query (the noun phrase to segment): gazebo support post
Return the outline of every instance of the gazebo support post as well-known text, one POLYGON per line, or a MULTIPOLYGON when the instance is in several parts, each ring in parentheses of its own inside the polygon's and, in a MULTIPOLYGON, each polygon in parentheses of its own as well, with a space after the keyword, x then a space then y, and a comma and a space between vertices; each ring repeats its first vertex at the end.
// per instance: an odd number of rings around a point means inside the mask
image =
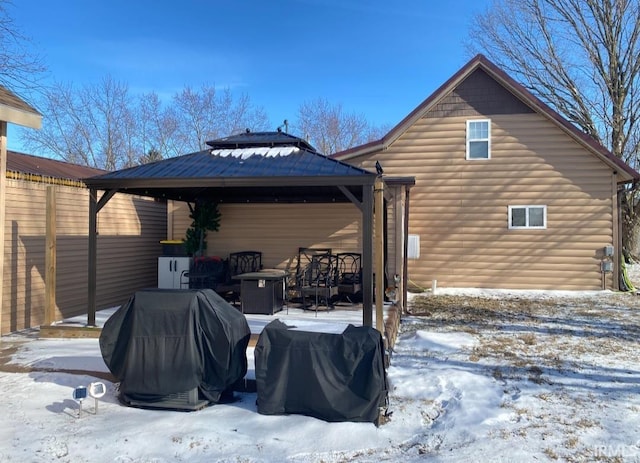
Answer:
POLYGON ((376 317, 376 328, 380 333, 384 335, 384 317, 383 313, 384 293, 384 245, 385 241, 384 218, 384 181, 379 177, 375 180, 374 189, 374 212, 375 254, 375 295, 376 317))
POLYGON ((87 326, 95 326, 96 318, 96 292, 97 270, 97 215, 98 211, 97 204, 97 189, 90 189, 89 198, 89 225, 88 266, 88 303, 87 326))
POLYGON ((46 188, 46 227, 45 250, 45 296, 44 319, 44 325, 52 325, 56 319, 56 292, 57 270, 56 262, 57 258, 56 218, 57 214, 56 209, 56 189, 51 185, 46 188))
POLYGON ((116 189, 106 191, 102 196, 98 202, 97 197, 97 189, 89 188, 89 220, 88 273, 88 301, 87 326, 93 327, 96 326, 96 298, 97 276, 97 214, 117 192, 116 189))
POLYGON ((373 185, 369 185, 363 185, 363 206, 362 215, 363 219, 362 236, 362 261, 363 273, 362 277, 363 305, 363 326, 373 326, 373 274, 372 276, 373 263, 373 185))

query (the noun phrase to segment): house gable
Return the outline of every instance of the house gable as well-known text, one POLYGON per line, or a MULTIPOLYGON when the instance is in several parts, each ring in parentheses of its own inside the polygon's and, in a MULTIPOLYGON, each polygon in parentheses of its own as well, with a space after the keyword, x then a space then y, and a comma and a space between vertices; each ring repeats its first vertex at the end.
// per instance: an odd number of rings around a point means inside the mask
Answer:
POLYGON ((331 157, 344 161, 385 150, 423 117, 440 117, 436 114, 430 115, 434 108, 446 101, 449 106, 440 106, 441 117, 454 115, 445 113, 452 111, 475 112, 487 114, 524 114, 521 110, 525 107, 531 108, 526 113, 535 112, 544 117, 605 164, 616 172, 617 183, 627 183, 640 179, 640 174, 613 154, 594 139, 581 131, 486 58, 480 54, 472 59, 394 127, 380 140, 374 141, 333 154, 331 157), (485 96, 478 95, 485 91, 485 96))
POLYGON ((440 99, 423 117, 436 118, 456 116, 474 117, 497 114, 516 114, 533 113, 534 111, 502 86, 482 69, 476 69, 464 80, 448 94, 440 99))

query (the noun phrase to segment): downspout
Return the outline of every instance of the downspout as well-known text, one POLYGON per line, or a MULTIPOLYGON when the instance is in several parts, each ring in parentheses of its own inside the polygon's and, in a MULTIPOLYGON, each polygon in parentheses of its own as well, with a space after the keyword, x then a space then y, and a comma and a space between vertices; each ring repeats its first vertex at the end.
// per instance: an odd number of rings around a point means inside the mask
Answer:
POLYGON ((395 286, 395 284, 390 284, 387 273, 388 268, 387 267, 389 261, 388 252, 388 241, 387 237, 389 236, 388 229, 388 204, 387 199, 383 197, 383 231, 384 235, 383 246, 383 271, 384 284, 383 288, 385 289, 390 286, 395 286))
MULTIPOLYGON (((621 204, 622 202, 623 188, 619 189, 616 189, 616 209, 615 213, 617 225, 614 231, 614 237, 613 242, 615 247, 614 250, 614 260, 612 280, 612 284, 613 290, 620 290, 621 284, 620 286, 622 276, 621 265, 623 257, 622 252, 622 209, 621 204)), ((615 171, 614 173, 614 183, 615 181, 615 171)))

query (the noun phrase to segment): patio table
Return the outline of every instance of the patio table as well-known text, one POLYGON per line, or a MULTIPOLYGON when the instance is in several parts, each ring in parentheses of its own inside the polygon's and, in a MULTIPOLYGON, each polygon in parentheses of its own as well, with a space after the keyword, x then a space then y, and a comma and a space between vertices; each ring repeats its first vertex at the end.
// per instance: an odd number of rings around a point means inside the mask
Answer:
POLYGON ((269 269, 256 272, 245 273, 235 276, 241 280, 241 289, 240 293, 241 309, 243 313, 252 314, 264 314, 271 315, 283 309, 284 301, 284 292, 285 270, 269 269))

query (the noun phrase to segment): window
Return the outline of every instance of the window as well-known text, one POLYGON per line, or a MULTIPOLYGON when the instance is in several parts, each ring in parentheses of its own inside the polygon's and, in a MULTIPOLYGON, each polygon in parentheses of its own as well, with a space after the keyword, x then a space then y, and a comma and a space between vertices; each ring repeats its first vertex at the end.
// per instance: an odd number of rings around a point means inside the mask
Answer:
POLYGON ((490 120, 469 120, 467 123, 466 159, 471 160, 486 159, 490 158, 491 145, 490 140, 490 120))
POLYGON ((542 205, 521 206, 508 206, 509 218, 509 229, 546 229, 546 206, 542 205))

